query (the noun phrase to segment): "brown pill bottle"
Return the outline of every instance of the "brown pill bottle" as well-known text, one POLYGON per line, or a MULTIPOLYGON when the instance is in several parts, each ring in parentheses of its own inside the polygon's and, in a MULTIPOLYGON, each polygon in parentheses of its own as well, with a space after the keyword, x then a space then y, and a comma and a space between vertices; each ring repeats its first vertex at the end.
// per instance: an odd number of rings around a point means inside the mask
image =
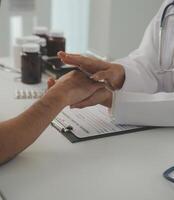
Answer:
POLYGON ((41 38, 47 39, 46 40, 47 42, 48 38, 48 28, 46 27, 35 27, 33 30, 33 34, 40 37, 41 38))
POLYGON ((41 74, 42 70, 41 61, 40 51, 40 47, 38 44, 34 44, 30 43, 31 44, 27 44, 23 45, 22 50, 23 50, 21 55, 22 69, 21 67, 22 77, 22 82, 26 84, 37 84, 41 82, 41 74))
POLYGON ((56 54, 60 51, 65 51, 66 49, 66 40, 64 36, 64 33, 63 32, 53 31, 51 32, 50 32, 47 45, 47 50, 49 58, 50 57, 54 57, 58 55, 56 54))

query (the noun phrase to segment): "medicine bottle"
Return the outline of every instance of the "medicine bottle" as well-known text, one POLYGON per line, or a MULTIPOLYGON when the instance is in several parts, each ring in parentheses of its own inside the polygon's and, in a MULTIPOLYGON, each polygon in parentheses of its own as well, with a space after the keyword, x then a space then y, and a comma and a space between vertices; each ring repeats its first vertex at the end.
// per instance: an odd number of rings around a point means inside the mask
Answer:
POLYGON ((50 57, 54 57, 58 55, 56 54, 60 51, 65 51, 66 49, 66 40, 64 36, 63 32, 51 31, 53 32, 50 32, 47 45, 48 55, 50 57))
POLYGON ((40 26, 36 27, 33 29, 33 34, 42 38, 46 38, 44 39, 48 40, 48 28, 46 27, 38 27, 40 26))
POLYGON ((16 41, 14 46, 13 47, 13 63, 15 68, 21 69, 21 59, 22 47, 24 44, 31 43, 39 44, 42 51, 47 51, 42 49, 43 48, 46 48, 44 47, 43 47, 45 42, 45 40, 43 43, 44 38, 41 42, 41 38, 37 36, 25 36, 23 37, 16 38, 16 41))
POLYGON ((39 45, 40 47, 41 56, 42 55, 47 55, 47 46, 46 48, 47 42, 45 38, 41 38, 37 36, 26 36, 25 39, 26 43, 34 43, 39 45))
POLYGON ((25 42, 28 43, 38 44, 40 46, 41 60, 41 65, 42 71, 46 71, 43 69, 45 69, 44 62, 42 60, 42 56, 47 56, 47 49, 46 45, 47 43, 45 38, 42 38, 38 36, 30 35, 32 36, 25 36, 25 42))
POLYGON ((23 48, 22 56, 21 54, 22 60, 22 69, 21 67, 22 73, 22 82, 28 84, 36 84, 41 82, 41 70, 42 72, 41 65, 40 51, 40 47, 38 44, 34 44, 31 43, 23 45, 22 50, 23 48))

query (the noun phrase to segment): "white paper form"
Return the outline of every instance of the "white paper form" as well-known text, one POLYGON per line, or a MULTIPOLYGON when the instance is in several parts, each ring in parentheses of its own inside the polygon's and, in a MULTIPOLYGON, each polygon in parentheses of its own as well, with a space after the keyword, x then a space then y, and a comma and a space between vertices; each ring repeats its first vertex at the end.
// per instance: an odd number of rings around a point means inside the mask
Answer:
POLYGON ((109 115, 108 110, 108 109, 103 106, 97 105, 97 106, 85 108, 83 109, 71 109, 68 107, 63 110, 57 117, 56 120, 58 122, 65 127, 72 126, 73 128, 72 132, 78 137, 81 138, 95 136, 103 134, 118 132, 123 131, 131 130, 136 129, 141 127, 129 126, 125 126, 119 125, 112 121, 112 120, 109 115))

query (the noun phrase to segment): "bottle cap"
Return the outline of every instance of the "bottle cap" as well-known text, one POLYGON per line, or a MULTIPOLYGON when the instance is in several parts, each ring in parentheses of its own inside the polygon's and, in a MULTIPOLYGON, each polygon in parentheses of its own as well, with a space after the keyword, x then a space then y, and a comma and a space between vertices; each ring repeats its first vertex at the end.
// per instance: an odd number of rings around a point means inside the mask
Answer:
POLYGON ((38 44, 32 43, 27 43, 29 44, 25 44, 22 46, 23 52, 30 53, 39 53, 40 51, 40 46, 38 44))
POLYGON ((25 43, 31 43, 40 44, 40 37, 36 36, 26 36, 24 37, 25 39, 25 43))
POLYGON ((62 31, 52 30, 49 35, 51 37, 64 37, 64 32, 62 31))
POLYGON ((40 38, 40 46, 42 47, 46 47, 47 43, 46 39, 44 38, 40 38))
POLYGON ((35 27, 33 30, 33 34, 43 35, 47 35, 48 33, 48 28, 46 27, 35 27))

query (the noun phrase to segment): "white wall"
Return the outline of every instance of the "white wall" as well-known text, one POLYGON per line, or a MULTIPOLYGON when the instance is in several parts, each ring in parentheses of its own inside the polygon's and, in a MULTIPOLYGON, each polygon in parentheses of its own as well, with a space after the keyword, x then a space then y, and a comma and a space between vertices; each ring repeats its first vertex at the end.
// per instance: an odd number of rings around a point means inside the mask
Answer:
POLYGON ((8 55, 9 51, 10 41, 9 42, 10 34, 10 27, 9 25, 10 21, 8 7, 8 3, 6 0, 1 2, 0 17, 0 56, 2 57, 8 55))
POLYGON ((146 27, 152 18, 158 10, 163 0, 90 0, 90 16, 89 39, 88 48, 101 56, 107 57, 113 59, 126 56, 129 52, 138 47, 139 44, 143 36, 146 27))
POLYGON ((54 29, 63 30, 67 39, 67 49, 68 51, 79 52, 86 52, 87 47, 88 35, 88 29, 89 9, 89 0, 53 0, 52 5, 52 28, 54 29))
POLYGON ((111 14, 112 4, 112 0, 91 0, 90 3, 90 7, 89 26, 89 37, 88 42, 89 42, 88 46, 88 50, 95 53, 96 54, 101 56, 105 56, 106 54, 106 49, 109 49, 110 37, 110 26, 111 14))
MULTIPOLYGON (((5 57, 10 55, 10 50, 13 40, 14 42, 14 37, 18 37, 22 35, 28 35, 32 33, 33 26, 38 25, 40 25, 50 27, 51 25, 51 15, 52 1, 50 0, 34 0, 35 4, 34 9, 29 10, 25 11, 27 10, 21 8, 14 11, 9 9, 10 7, 10 2, 14 0, 2 0, 2 3, 0 9, 0 46, 4 48, 0 48, 0 55, 1 57, 5 57)), ((24 1, 30 1, 28 0, 21 0, 24 1)))

